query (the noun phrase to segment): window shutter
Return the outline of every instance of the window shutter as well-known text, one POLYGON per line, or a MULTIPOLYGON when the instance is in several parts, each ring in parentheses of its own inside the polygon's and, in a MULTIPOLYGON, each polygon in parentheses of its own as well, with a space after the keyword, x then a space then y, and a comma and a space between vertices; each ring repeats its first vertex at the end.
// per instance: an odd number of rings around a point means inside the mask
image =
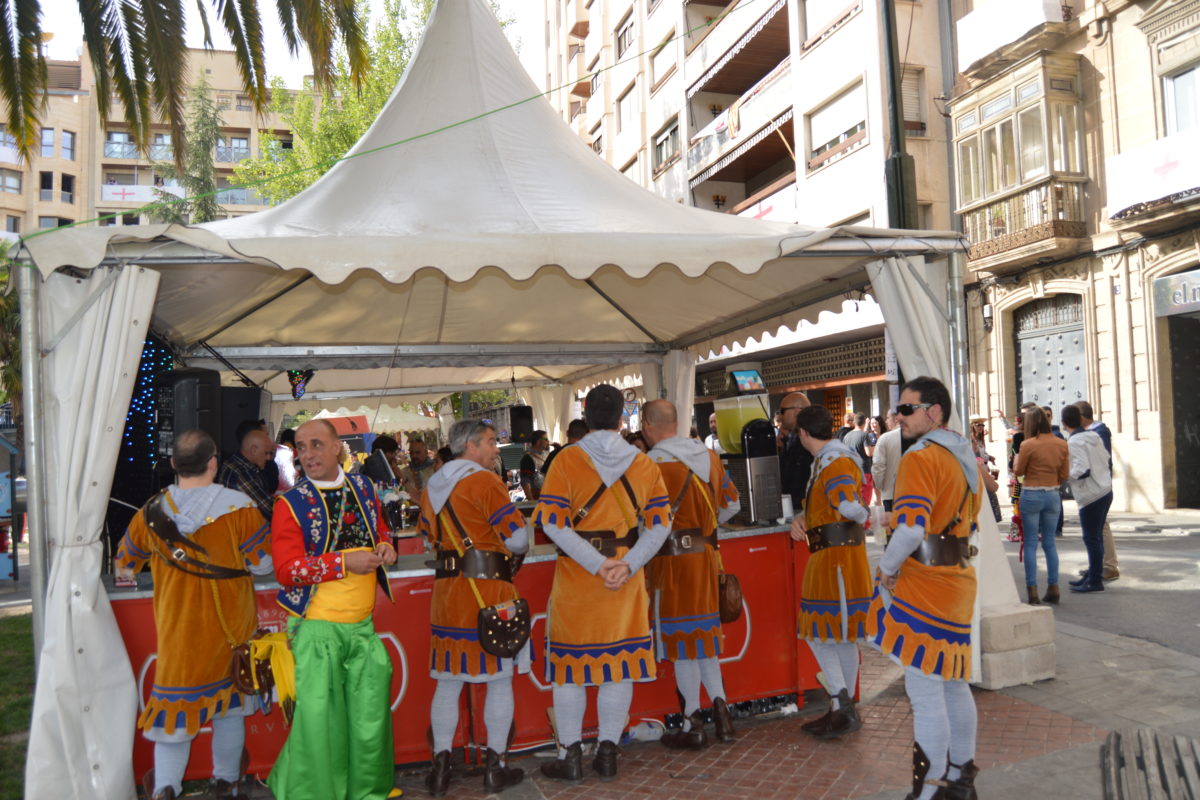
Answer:
POLYGON ((923 122, 925 117, 921 101, 920 87, 923 79, 923 70, 906 67, 903 74, 901 92, 903 104, 903 120, 909 121, 923 122))

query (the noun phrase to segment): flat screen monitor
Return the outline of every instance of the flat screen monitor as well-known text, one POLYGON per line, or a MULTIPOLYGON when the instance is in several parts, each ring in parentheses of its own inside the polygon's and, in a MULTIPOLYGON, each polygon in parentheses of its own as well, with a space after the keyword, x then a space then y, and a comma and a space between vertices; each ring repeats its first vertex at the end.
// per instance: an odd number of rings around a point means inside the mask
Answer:
POLYGON ((733 370, 732 373, 739 393, 758 392, 766 391, 765 384, 760 373, 756 370, 733 370))

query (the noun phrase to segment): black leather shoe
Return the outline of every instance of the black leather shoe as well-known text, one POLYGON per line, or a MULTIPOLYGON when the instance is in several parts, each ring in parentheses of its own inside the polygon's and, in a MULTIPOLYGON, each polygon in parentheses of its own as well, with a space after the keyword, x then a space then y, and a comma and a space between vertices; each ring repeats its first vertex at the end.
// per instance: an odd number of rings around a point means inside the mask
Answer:
POLYGON ((980 770, 975 764, 973 760, 969 760, 964 764, 959 766, 960 774, 958 778, 948 781, 942 792, 942 796, 947 800, 978 800, 978 795, 974 786, 974 781, 980 770))
POLYGON ((1068 582, 1070 587, 1075 587, 1083 585, 1088 582, 1088 572, 1084 570, 1081 576, 1076 580, 1072 580, 1068 582))
POLYGON ((592 765, 601 781, 606 782, 616 779, 617 775, 617 767, 618 747, 614 742, 605 740, 599 743, 592 765))
POLYGON ((724 698, 716 698, 713 702, 713 717, 715 725, 715 731, 718 739, 723 742, 731 742, 735 740, 735 734, 732 716, 728 706, 724 698))
POLYGON ((847 689, 842 689, 837 696, 839 707, 832 711, 828 726, 824 731, 816 734, 819 739, 833 739, 848 735, 858 730, 863 726, 857 714, 854 701, 850 697, 847 689))
POLYGON ((665 732, 660 741, 664 746, 674 749, 700 750, 708 746, 709 742, 704 727, 703 720, 698 710, 688 718, 691 727, 686 731, 681 729, 665 732))
POLYGON ((430 772, 426 778, 426 787, 432 797, 441 797, 447 794, 451 776, 451 754, 448 750, 435 753, 430 772))
POLYGON ((1095 584, 1085 583, 1078 586, 1070 585, 1070 591, 1078 593, 1083 593, 1100 592, 1105 591, 1104 583, 1095 584))
POLYGON ((486 758, 486 765, 484 775, 484 789, 489 793, 499 793, 522 782, 525 772, 519 768, 509 767, 502 763, 501 755, 488 747, 486 758))
POLYGON ((833 712, 832 706, 825 714, 804 723, 800 726, 803 731, 813 735, 819 735, 828 729, 833 712))
POLYGON ((568 747, 564 756, 552 762, 542 764, 539 769, 543 775, 552 779, 575 784, 582 782, 583 776, 581 759, 582 755, 581 742, 578 741, 568 747))
POLYGON ((221 779, 213 778, 210 785, 210 793, 213 800, 232 800, 237 796, 236 791, 238 787, 238 782, 231 782, 221 779))

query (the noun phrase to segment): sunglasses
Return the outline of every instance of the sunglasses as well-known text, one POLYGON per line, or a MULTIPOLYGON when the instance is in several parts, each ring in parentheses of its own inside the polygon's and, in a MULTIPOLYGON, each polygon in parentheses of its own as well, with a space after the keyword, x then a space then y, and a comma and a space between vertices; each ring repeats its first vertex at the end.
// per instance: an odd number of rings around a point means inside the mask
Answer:
POLYGON ((913 404, 899 404, 896 408, 897 414, 904 416, 909 416, 919 409, 927 409, 932 407, 933 403, 917 403, 913 404))

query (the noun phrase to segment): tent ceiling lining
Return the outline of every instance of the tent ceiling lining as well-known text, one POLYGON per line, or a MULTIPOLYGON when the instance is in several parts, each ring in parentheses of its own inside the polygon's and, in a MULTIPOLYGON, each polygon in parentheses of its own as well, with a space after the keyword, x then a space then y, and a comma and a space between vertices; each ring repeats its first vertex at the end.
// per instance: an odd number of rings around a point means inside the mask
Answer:
POLYGON ((615 343, 556 343, 552 344, 490 344, 381 346, 377 345, 335 346, 274 346, 210 348, 206 345, 194 348, 186 359, 190 366, 249 370, 324 369, 511 366, 618 364, 630 362, 661 362, 667 346, 659 344, 615 343))
MULTIPOLYGON (((545 385, 544 381, 519 381, 495 382, 483 384, 460 384, 433 386, 418 386, 383 389, 357 390, 318 392, 306 393, 300 401, 316 401, 360 398, 377 399, 381 397, 389 397, 413 395, 446 395, 455 393, 503 389, 522 389, 545 385)), ((291 402, 295 399, 289 394, 272 394, 273 402, 291 402)))

